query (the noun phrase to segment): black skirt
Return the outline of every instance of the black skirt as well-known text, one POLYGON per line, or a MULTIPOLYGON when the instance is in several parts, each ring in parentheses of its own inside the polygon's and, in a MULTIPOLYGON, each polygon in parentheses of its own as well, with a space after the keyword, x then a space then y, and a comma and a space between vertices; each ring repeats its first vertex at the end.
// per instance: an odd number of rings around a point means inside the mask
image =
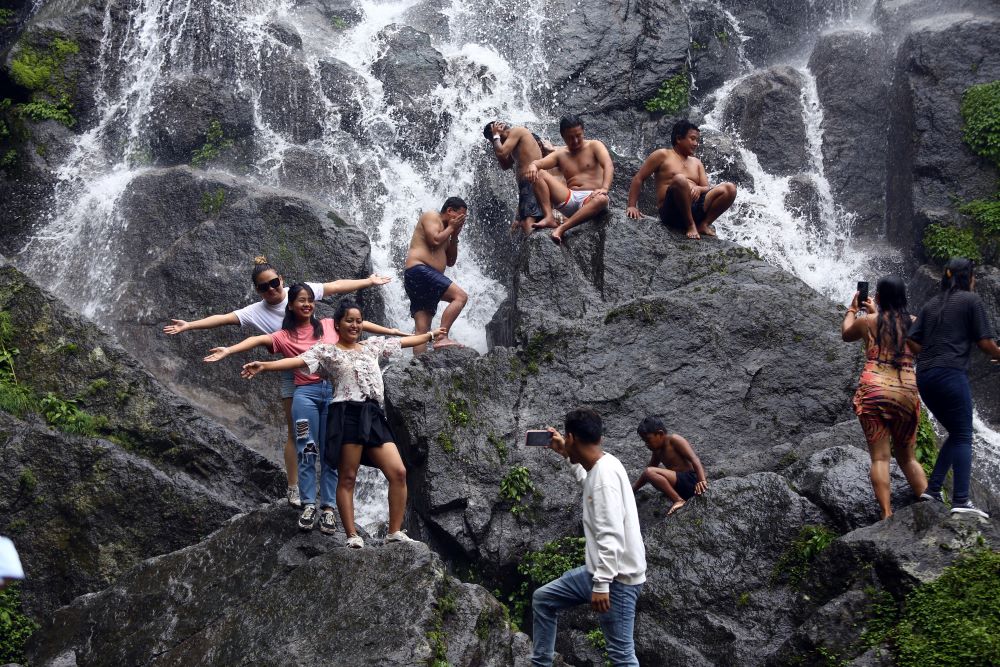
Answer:
MULTIPOLYGON (((384 412, 376 401, 357 402, 351 401, 332 403, 328 411, 327 438, 324 461, 336 469, 339 464, 343 444, 358 444, 365 448, 380 447, 387 442, 394 442, 395 438, 388 423, 384 412)), ((368 456, 363 456, 362 461, 368 465, 372 465, 366 460, 368 456)))

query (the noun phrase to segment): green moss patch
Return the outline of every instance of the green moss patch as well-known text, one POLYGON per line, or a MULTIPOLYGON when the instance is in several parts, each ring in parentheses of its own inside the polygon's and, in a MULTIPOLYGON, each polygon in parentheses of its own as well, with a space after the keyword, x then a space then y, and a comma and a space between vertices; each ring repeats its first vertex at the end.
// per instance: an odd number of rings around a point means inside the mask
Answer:
POLYGON ((0 591, 0 663, 4 664, 11 663, 25 664, 24 648, 26 641, 39 626, 22 613, 20 590, 18 584, 11 584, 0 591))
POLYGON ((75 124, 71 99, 75 89, 75 80, 66 67, 71 58, 79 53, 79 46, 71 40, 55 37, 45 46, 22 44, 10 65, 11 78, 19 85, 32 92, 31 101, 16 106, 20 114, 35 121, 54 120, 68 126, 75 124))
POLYGON ((645 109, 650 112, 658 112, 670 115, 675 115, 687 107, 689 103, 689 95, 690 83, 687 70, 685 69, 664 81, 656 95, 645 103, 645 109))

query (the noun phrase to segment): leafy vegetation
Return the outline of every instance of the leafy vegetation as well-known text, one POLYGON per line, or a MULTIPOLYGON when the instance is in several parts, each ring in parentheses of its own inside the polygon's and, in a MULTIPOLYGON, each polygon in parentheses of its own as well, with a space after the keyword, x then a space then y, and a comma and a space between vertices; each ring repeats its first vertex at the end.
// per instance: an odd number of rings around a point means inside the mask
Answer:
POLYGON ((686 69, 663 82, 657 94, 645 103, 645 109, 650 112, 661 112, 668 115, 674 115, 686 108, 689 102, 689 91, 690 83, 686 69))
POLYGON ((818 555, 828 547, 836 539, 837 535, 822 525, 807 525, 802 527, 799 533, 788 548, 775 565, 773 575, 774 580, 786 579, 793 588, 799 587, 805 578, 811 565, 818 555))
POLYGON ((923 244, 927 257, 942 264, 952 257, 964 257, 977 261, 981 260, 981 255, 974 231, 942 224, 931 224, 924 229, 923 244))
POLYGON ((38 626, 35 622, 22 613, 20 590, 19 585, 15 583, 0 590, 0 664, 15 663, 25 664, 24 647, 25 643, 38 626))
POLYGON ((987 549, 979 549, 963 555, 936 580, 914 588, 899 606, 889 593, 869 593, 873 600, 869 608, 871 619, 862 639, 869 647, 888 641, 898 667, 983 667, 1000 664, 1000 597, 1000 553, 987 549))
POLYGON ((5 27, 10 25, 14 23, 16 18, 16 14, 13 10, 5 8, 0 8, 0 27, 5 27))
POLYGON ((462 398, 448 400, 447 407, 449 420, 453 426, 458 427, 469 426, 471 419, 468 403, 462 398))
POLYGON ((444 618, 456 614, 456 608, 454 595, 450 590, 446 589, 443 595, 437 598, 437 602, 433 624, 433 629, 427 633, 427 638, 432 650, 432 654, 427 663, 429 667, 450 667, 447 657, 447 636, 443 628, 444 618))
POLYGON ((197 167, 201 167, 218 158, 223 150, 232 146, 233 141, 225 137, 221 124, 216 118, 210 121, 206 134, 205 142, 202 147, 192 152, 191 164, 197 167))
POLYGON ((926 474, 929 476, 933 468, 938 453, 937 438, 929 419, 927 409, 923 407, 920 411, 915 452, 916 458, 923 468, 926 474))
POLYGON ((23 45, 11 62, 10 69, 11 76, 17 84, 32 92, 31 102, 17 105, 17 109, 20 114, 35 121, 54 120, 68 126, 75 124, 75 119, 72 115, 72 104, 71 99, 75 83, 66 71, 66 62, 79 52, 79 46, 73 41, 56 37, 44 48, 23 45))
MULTIPOLYGON (((538 588, 561 576, 564 572, 583 565, 585 561, 585 537, 564 537, 547 543, 538 551, 528 552, 516 569, 523 579, 518 587, 506 598, 511 618, 522 621, 530 608, 532 593, 538 588)), ((499 593, 495 592, 497 598, 501 597, 499 593)))
POLYGON ((515 466, 510 469, 502 479, 500 485, 500 498, 512 501, 511 513, 516 515, 528 508, 521 501, 527 494, 535 492, 535 488, 531 480, 529 468, 522 466, 515 466))
POLYGON ((212 192, 205 192, 202 197, 201 204, 201 210, 208 216, 213 216, 218 215, 221 211, 225 201, 226 193, 223 188, 219 188, 212 192))
POLYGON ((16 348, 12 347, 13 326, 10 318, 10 314, 6 312, 0 312, 0 409, 19 417, 35 408, 36 402, 34 394, 30 388, 18 382, 13 359, 21 352, 16 348))
POLYGON ((106 420, 101 417, 96 417, 80 409, 76 400, 60 398, 52 392, 48 392, 40 401, 41 413, 49 424, 62 431, 67 433, 90 436, 96 435, 100 428, 106 425, 106 420))
POLYGON ((493 446, 501 463, 505 463, 508 456, 508 447, 502 438, 491 432, 487 438, 488 442, 493 446))
POLYGON ((991 82, 970 87, 964 93, 960 109, 964 122, 963 131, 963 140, 975 153, 990 160, 1000 167, 1000 81, 991 82))

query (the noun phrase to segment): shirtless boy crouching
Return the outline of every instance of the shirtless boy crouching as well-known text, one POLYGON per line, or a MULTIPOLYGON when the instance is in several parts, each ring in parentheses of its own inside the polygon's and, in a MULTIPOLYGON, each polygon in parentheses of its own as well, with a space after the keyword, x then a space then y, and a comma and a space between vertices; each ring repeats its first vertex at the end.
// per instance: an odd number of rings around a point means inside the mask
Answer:
POLYGON ((728 182, 710 186, 703 164, 694 154, 700 144, 700 131, 695 125, 685 119, 674 124, 671 134, 672 147, 659 149, 651 153, 631 182, 628 198, 627 216, 634 219, 643 217, 637 206, 643 182, 654 174, 660 219, 664 224, 685 233, 691 239, 717 235, 711 226, 719 216, 731 207, 736 198, 736 186, 728 182))
POLYGON ((649 483, 666 495, 673 502, 667 514, 672 514, 685 505, 687 500, 696 495, 701 495, 708 487, 706 475, 701 463, 688 441, 678 434, 668 434, 662 420, 653 416, 648 416, 639 424, 637 431, 640 437, 652 453, 649 464, 633 485, 633 493, 649 483))

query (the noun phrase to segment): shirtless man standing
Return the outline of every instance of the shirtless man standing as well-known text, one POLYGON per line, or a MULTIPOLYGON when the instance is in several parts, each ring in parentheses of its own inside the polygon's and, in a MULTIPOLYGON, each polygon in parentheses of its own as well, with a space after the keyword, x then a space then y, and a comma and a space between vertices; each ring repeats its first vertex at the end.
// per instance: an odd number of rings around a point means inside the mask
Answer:
POLYGON ((728 182, 709 186, 707 175, 701 161, 693 156, 700 142, 700 130, 686 119, 674 124, 671 135, 672 148, 655 150, 646 160, 631 182, 626 213, 630 218, 637 219, 643 217, 636 205, 644 182, 654 172, 660 218, 663 223, 686 233, 689 239, 699 239, 701 235, 712 236, 716 235, 711 225, 720 215, 731 207, 736 197, 736 186, 728 182))
POLYGON ((526 176, 534 185, 536 196, 544 212, 544 218, 535 224, 535 228, 554 227, 551 238, 557 245, 561 243, 565 232, 606 209, 609 204, 608 191, 612 182, 614 169, 610 155, 601 141, 584 139, 583 121, 579 117, 570 115, 562 118, 560 122, 560 132, 566 147, 559 148, 540 160, 533 161, 526 171, 526 176), (557 224, 552 212, 553 205, 567 218, 562 224, 557 224), (566 180, 565 184, 546 170, 558 167, 566 180))
MULTIPOLYGON (((467 293, 444 274, 446 267, 455 265, 458 249, 458 237, 466 221, 467 207, 465 201, 458 197, 450 197, 444 203, 440 212, 423 212, 413 233, 405 263, 404 288, 410 301, 410 311, 415 323, 416 336, 428 332, 440 301, 449 302, 441 318, 441 327, 448 331, 463 309, 468 299, 467 293)), ((459 344, 446 335, 438 338, 434 344, 434 349, 459 344)), ((415 355, 423 352, 420 345, 413 348, 415 355)))
POLYGON ((484 135, 491 144, 500 166, 505 170, 515 167, 519 192, 517 214, 511 229, 521 228, 526 235, 530 234, 534 229, 533 225, 544 216, 531 181, 527 178, 527 168, 533 161, 542 159, 543 153, 539 141, 530 131, 523 127, 512 127, 501 121, 493 121, 485 125, 484 135))
POLYGON ((696 495, 701 495, 708 487, 706 475, 699 459, 686 439, 676 434, 667 434, 665 426, 658 417, 648 416, 639 425, 637 431, 640 437, 652 453, 649 465, 632 486, 634 493, 648 482, 662 492, 673 502, 667 514, 672 514, 685 505, 687 500, 696 495))

